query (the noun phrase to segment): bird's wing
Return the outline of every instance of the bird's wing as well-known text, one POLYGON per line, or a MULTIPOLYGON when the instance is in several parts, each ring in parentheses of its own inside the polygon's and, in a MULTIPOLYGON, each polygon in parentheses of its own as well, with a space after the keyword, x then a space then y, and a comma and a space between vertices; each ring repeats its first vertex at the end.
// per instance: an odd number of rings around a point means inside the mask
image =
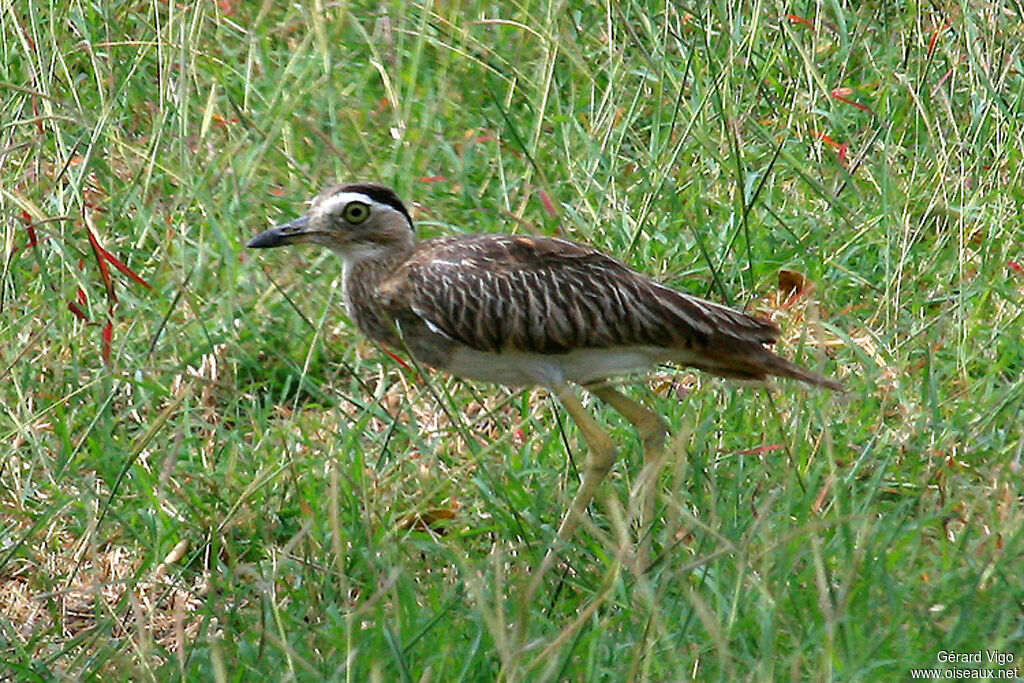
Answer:
POLYGON ((412 257, 382 289, 394 292, 399 281, 406 305, 431 328, 471 348, 487 351, 515 350, 542 353, 559 353, 574 349, 642 345, 692 350, 699 353, 710 346, 760 345, 775 341, 779 329, 773 324, 713 303, 672 290, 592 248, 557 238, 498 235, 479 235, 436 239, 421 243, 412 257))

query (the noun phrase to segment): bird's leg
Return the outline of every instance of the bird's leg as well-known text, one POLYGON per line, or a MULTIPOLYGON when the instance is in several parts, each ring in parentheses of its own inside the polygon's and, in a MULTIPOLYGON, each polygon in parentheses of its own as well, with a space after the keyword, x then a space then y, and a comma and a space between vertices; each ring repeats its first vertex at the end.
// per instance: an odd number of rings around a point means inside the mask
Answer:
POLYGON ((558 531, 558 537, 564 541, 570 537, 594 497, 601 482, 613 465, 617 454, 615 445, 604 429, 583 406, 571 387, 566 386, 558 394, 558 398, 576 424, 588 447, 588 454, 584 466, 582 482, 558 531))
POLYGON ((661 416, 606 384, 596 384, 586 387, 593 393, 621 414, 635 427, 641 440, 644 453, 644 467, 641 484, 641 535, 637 552, 638 566, 641 571, 646 568, 650 555, 650 539, 654 516, 657 475, 661 466, 665 440, 668 433, 668 425, 661 416))
POLYGON ((590 413, 585 409, 570 385, 563 384, 554 388, 555 394, 579 429, 588 447, 588 452, 583 470, 583 480, 559 527, 554 541, 534 575, 528 594, 530 598, 539 586, 543 576, 556 559, 559 546, 570 538, 594 497, 600 484, 614 463, 616 456, 616 448, 610 437, 590 413))

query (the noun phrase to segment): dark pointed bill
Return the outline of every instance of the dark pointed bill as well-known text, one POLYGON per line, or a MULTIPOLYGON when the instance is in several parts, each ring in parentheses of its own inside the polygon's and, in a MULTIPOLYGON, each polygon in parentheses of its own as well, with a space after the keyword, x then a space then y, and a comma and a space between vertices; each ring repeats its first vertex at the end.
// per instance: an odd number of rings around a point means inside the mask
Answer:
POLYGON ((289 222, 264 231, 255 236, 246 244, 246 248, 269 248, 288 245, 293 243, 308 230, 308 218, 304 216, 289 222))

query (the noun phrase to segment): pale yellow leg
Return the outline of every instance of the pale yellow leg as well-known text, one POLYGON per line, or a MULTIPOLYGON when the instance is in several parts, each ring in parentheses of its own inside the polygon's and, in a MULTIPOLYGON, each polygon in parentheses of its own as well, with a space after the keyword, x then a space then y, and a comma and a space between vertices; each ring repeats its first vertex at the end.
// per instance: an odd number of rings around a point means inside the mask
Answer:
POLYGON ((613 466, 617 453, 615 445, 604 429, 584 407, 571 388, 566 387, 566 391, 557 396, 578 427, 588 446, 588 454, 584 466, 582 482, 558 530, 558 537, 564 541, 570 537, 593 499, 601 482, 613 466))
POLYGON ((556 388, 556 395, 579 429, 588 447, 588 452, 583 470, 583 480, 558 529, 555 539, 535 573, 527 595, 528 601, 539 586, 544 575, 556 559, 559 546, 570 538, 594 498, 601 482, 613 465, 616 457, 616 449, 614 443, 597 421, 584 407, 569 385, 563 385, 556 388))
POLYGON ((654 518, 657 475, 661 467, 665 441, 668 433, 668 425, 660 415, 609 386, 604 384, 599 384, 586 387, 593 393, 625 417, 636 429, 641 440, 644 453, 644 468, 641 484, 641 538, 637 552, 638 567, 642 571, 647 567, 650 555, 650 539, 654 518))

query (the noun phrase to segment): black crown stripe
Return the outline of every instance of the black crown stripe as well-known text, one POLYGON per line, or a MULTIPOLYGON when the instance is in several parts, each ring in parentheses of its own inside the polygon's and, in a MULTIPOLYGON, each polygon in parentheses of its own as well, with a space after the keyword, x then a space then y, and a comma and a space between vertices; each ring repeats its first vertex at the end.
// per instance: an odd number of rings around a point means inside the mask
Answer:
POLYGON ((413 224, 410 214, 401 200, 395 192, 388 187, 374 183, 357 183, 344 186, 339 188, 337 192, 357 192, 365 195, 375 202, 389 206, 405 216, 411 229, 413 224))

